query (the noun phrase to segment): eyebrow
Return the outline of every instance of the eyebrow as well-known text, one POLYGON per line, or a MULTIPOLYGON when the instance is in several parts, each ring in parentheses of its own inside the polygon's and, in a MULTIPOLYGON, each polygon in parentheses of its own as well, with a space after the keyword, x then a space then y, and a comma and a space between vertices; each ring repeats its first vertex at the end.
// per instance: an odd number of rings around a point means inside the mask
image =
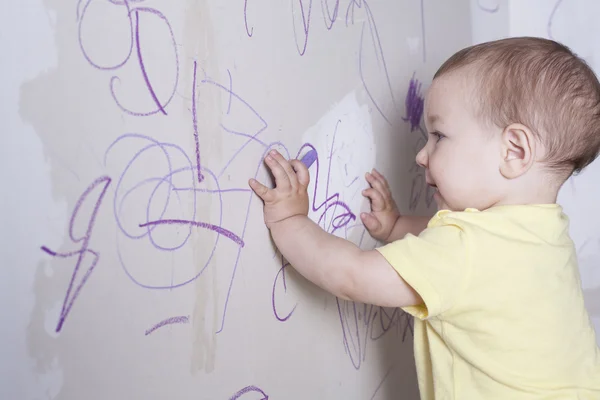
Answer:
POLYGON ((428 123, 431 124, 432 124, 438 121, 441 121, 441 119, 439 115, 428 115, 427 118, 428 123))

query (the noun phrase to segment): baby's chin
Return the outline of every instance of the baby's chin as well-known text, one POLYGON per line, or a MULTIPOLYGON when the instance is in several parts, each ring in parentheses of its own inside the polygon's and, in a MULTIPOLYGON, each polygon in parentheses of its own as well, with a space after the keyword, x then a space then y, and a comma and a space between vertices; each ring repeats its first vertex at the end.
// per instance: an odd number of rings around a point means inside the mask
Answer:
POLYGON ((446 202, 443 197, 439 192, 440 191, 436 191, 434 195, 434 200, 436 204, 438 211, 441 210, 449 210, 454 211, 446 202))
POLYGON ((436 190, 435 194, 434 192, 434 200, 436 204, 438 211, 441 210, 448 209, 448 207, 445 202, 443 198, 439 192, 439 190, 436 190))

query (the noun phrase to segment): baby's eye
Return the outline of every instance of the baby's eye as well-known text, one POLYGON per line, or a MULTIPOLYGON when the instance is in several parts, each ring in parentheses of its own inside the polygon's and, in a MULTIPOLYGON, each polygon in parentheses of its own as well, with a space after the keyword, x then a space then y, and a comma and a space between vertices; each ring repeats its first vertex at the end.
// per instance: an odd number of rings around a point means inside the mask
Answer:
POLYGON ((442 138, 446 137, 444 135, 436 131, 432 132, 430 132, 430 136, 431 134, 436 140, 436 142, 439 142, 442 138))

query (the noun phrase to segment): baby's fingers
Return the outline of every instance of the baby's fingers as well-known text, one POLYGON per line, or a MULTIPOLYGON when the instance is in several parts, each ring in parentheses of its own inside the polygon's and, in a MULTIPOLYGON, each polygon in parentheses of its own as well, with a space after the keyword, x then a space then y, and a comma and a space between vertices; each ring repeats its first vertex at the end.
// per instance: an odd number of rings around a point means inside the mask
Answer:
POLYGON ((265 161, 267 165, 270 169, 275 179, 275 185, 277 189, 288 190, 292 185, 290 178, 284 167, 274 156, 280 156, 279 153, 273 153, 271 152, 266 156, 265 161))
POLYGON ((274 190, 270 189, 253 178, 249 180, 249 185, 254 192, 266 203, 273 201, 275 199, 275 195, 274 190))
POLYGON ((362 194, 370 199, 371 203, 371 207, 372 211, 381 211, 385 208, 385 204, 383 196, 377 189, 373 188, 370 188, 368 189, 363 190, 362 194))
POLYGON ((392 197, 384 177, 375 170, 373 170, 373 173, 367 173, 366 178, 368 182, 371 186, 379 191, 383 196, 388 197, 392 197))
POLYGON ((270 154, 282 168, 286 175, 287 180, 292 188, 296 188, 298 185, 298 179, 296 173, 292 167, 291 163, 282 156, 279 152, 275 150, 270 150, 270 154))
POLYGON ((382 226, 378 219, 373 216, 372 214, 368 213, 361 213, 361 219, 364 225, 369 232, 376 235, 378 231, 382 228, 382 226))
POLYGON ((293 160, 290 162, 295 172, 298 182, 302 187, 306 187, 308 186, 310 181, 310 177, 308 169, 304 163, 303 163, 299 160, 293 160))

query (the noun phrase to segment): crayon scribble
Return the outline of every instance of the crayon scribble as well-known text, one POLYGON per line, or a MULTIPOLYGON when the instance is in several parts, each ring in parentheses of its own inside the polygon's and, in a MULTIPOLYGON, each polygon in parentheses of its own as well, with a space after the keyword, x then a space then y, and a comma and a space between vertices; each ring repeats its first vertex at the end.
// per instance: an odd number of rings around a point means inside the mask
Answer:
POLYGON ((171 317, 159 322, 144 332, 146 337, 158 329, 167 325, 176 324, 185 324, 189 323, 189 316, 177 316, 175 317, 171 317))
MULTIPOLYGON (((398 335, 402 335, 402 342, 406 339, 407 332, 412 331, 411 319, 407 314, 398 309, 390 310, 380 307, 342 300, 336 297, 336 302, 342 330, 342 344, 354 367, 359 370, 366 356, 366 346, 369 340, 374 341, 381 338, 395 327, 398 335)), ((299 149, 297 159, 306 149, 310 150, 305 154, 314 154, 314 162, 310 156, 314 170, 314 187, 311 196, 311 211, 320 212, 315 218, 318 225, 333 235, 341 229, 347 239, 347 230, 360 227, 363 231, 358 246, 361 247, 366 231, 362 225, 350 225, 356 220, 356 216, 341 198, 342 194, 337 192, 330 195, 331 170, 334 150, 336 146, 336 137, 341 121, 338 120, 333 131, 331 147, 327 156, 328 163, 324 178, 321 169, 319 154, 312 144, 306 143, 299 149), (321 201, 318 197, 318 190, 321 184, 325 186, 325 199, 321 201)), ((285 322, 292 316, 298 305, 298 302, 290 309, 282 310, 277 301, 278 297, 287 293, 286 274, 286 269, 292 266, 281 256, 281 268, 276 273, 272 289, 272 307, 275 318, 281 322, 285 322)))
POLYGON ((98 212, 109 185, 111 182, 111 178, 104 176, 95 180, 83 193, 77 201, 71 216, 69 226, 69 238, 74 243, 82 243, 79 250, 64 253, 53 251, 45 246, 40 247, 42 250, 53 257, 64 258, 69 258, 76 257, 77 259, 65 296, 60 314, 59 320, 56 327, 56 332, 60 332, 77 298, 93 271, 99 260, 100 256, 99 252, 90 249, 89 246, 98 212), (86 202, 88 197, 97 187, 101 187, 101 191, 96 198, 93 210, 89 218, 84 218, 79 215, 80 210, 86 202), (82 236, 77 237, 75 233, 75 225, 81 219, 88 222, 85 232, 82 236), (88 254, 93 257, 86 271, 81 273, 82 265, 86 265, 85 261, 88 254))
MULTIPOLYGON (((191 95, 190 124, 193 132, 194 146, 191 155, 180 145, 135 132, 123 133, 111 142, 104 153, 104 166, 115 166, 117 161, 123 160, 123 149, 127 152, 124 165, 115 181, 112 194, 112 212, 117 228, 116 252, 120 265, 129 279, 140 287, 151 290, 163 290, 180 288, 198 279, 210 264, 223 241, 234 244, 237 252, 231 265, 219 265, 219 269, 228 268, 229 279, 217 333, 224 329, 228 306, 245 240, 251 207, 255 197, 247 187, 225 187, 224 175, 235 160, 250 151, 255 161, 254 179, 264 170, 263 158, 270 149, 277 145, 288 159, 290 153, 283 143, 265 141, 260 137, 269 127, 265 118, 246 100, 234 92, 231 71, 227 69, 228 83, 224 85, 206 75, 198 77, 198 62, 193 60, 191 95), (163 282, 154 280, 142 269, 133 270, 137 261, 128 259, 128 249, 136 242, 147 246, 148 257, 164 253, 173 254, 191 245, 190 236, 200 228, 211 234, 204 262, 186 276, 182 274, 163 282), (231 155, 213 170, 202 163, 200 135, 198 124, 198 98, 209 89, 220 91, 228 97, 227 110, 220 115, 222 134, 244 139, 231 155), (223 196, 234 196, 238 206, 244 208, 244 216, 235 227, 223 226, 223 196), (202 208, 207 195, 210 199, 212 209, 217 213, 208 221, 199 221, 197 210, 202 208), (254 117, 238 127, 238 111, 254 117)), ((89 8, 92 0, 79 0, 76 7, 78 41, 82 55, 93 68, 114 73, 109 82, 110 92, 115 103, 124 115, 143 117, 159 114, 169 118, 168 107, 178 89, 180 68, 178 50, 171 23, 163 13, 154 8, 133 6, 143 0, 108 0, 111 5, 123 11, 123 17, 129 28, 123 41, 127 46, 122 59, 111 62, 93 59, 82 26, 93 16, 89 8), (175 66, 173 75, 161 77, 160 84, 165 85, 168 91, 159 91, 148 73, 150 60, 144 60, 144 26, 147 18, 153 18, 168 29, 170 48, 166 60, 175 66), (133 55, 137 60, 137 70, 144 83, 141 89, 153 105, 135 109, 134 105, 125 105, 115 91, 121 79, 117 74, 131 59, 133 55)), ((345 15, 346 26, 361 26, 357 63, 358 73, 366 93, 384 120, 391 124, 390 112, 398 111, 375 19, 366 0, 350 0, 345 15), (369 55, 380 66, 378 79, 385 85, 387 104, 375 98, 363 72, 369 55), (354 19, 360 12, 364 18, 354 19)), ((112 179, 107 176, 96 179, 81 195, 72 214, 69 231, 72 243, 81 243, 80 250, 59 253, 42 246, 42 250, 53 257, 65 258, 78 257, 66 294, 56 330, 60 331, 79 294, 99 260, 99 253, 89 247, 96 216, 112 179), (81 206, 96 188, 101 188, 83 236, 77 238, 72 231, 81 206), (86 272, 82 274, 83 263, 93 256, 86 272)), ((349 302, 336 299, 342 331, 342 343, 354 366, 357 370, 365 358, 367 340, 376 340, 393 330, 404 337, 411 329, 410 320, 403 312, 349 302)), ((326 172, 321 171, 321 161, 316 149, 311 143, 302 144, 296 157, 308 150, 305 162, 315 173, 311 210, 316 213, 316 222, 327 232, 348 236, 348 229, 362 228, 361 244, 365 234, 364 226, 354 224, 356 215, 343 200, 340 193, 330 193, 331 168, 336 134, 340 124, 339 120, 334 127, 332 145, 327 158, 326 172), (317 188, 325 186, 325 198, 318 198, 317 188)), ((307 51, 313 14, 313 1, 294 0, 292 5, 301 21, 301 28, 293 18, 295 41, 300 56, 307 51)), ((276 297, 287 292, 286 269, 290 265, 282 257, 281 267, 275 274, 272 295, 273 314, 280 321, 286 321, 292 316, 297 305, 282 311, 276 297)), ((419 127, 423 105, 419 82, 412 78, 406 101, 406 120, 414 131, 419 127)), ((321 0, 321 11, 326 28, 331 31, 339 19, 340 1, 321 0)), ((190 322, 188 317, 171 317, 146 330, 146 336, 165 325, 190 322)), ((232 400, 252 391, 269 397, 256 386, 249 386, 235 393, 232 400)), ((244 20, 247 36, 253 37, 254 27, 249 27, 247 13, 248 1, 244 0, 244 20)))
POLYGON ((406 115, 403 120, 410 123, 410 131, 420 130, 423 131, 421 124, 424 108, 424 97, 421 93, 421 89, 422 83, 413 76, 409 82, 409 86, 405 101, 406 115))
POLYGON ((192 95, 192 117, 194 136, 196 159, 196 165, 197 177, 199 184, 204 180, 204 176, 201 172, 200 151, 200 145, 198 127, 197 116, 196 99, 196 95, 197 63, 198 62, 194 61, 193 66, 193 72, 192 95))
POLYGON ((138 111, 126 107, 118 97, 116 93, 117 84, 122 81, 116 74, 110 78, 110 92, 117 106, 125 113, 136 116, 148 116, 158 113, 167 114, 166 108, 175 96, 179 79, 179 60, 174 33, 171 24, 165 15, 156 9, 148 7, 130 7, 130 4, 136 1, 108 1, 116 7, 122 7, 126 13, 130 29, 128 53, 123 60, 112 65, 104 65, 92 59, 89 54, 85 44, 85 37, 82 32, 82 26, 88 17, 88 9, 93 0, 87 0, 78 18, 78 38, 81 51, 84 57, 91 66, 100 70, 116 71, 128 63, 135 47, 140 74, 143 78, 148 93, 156 107, 150 110, 138 111), (161 76, 161 82, 167 82, 172 81, 172 87, 168 99, 160 100, 148 75, 147 68, 142 55, 142 40, 140 36, 140 15, 153 16, 158 18, 168 29, 173 53, 172 61, 175 67, 174 76, 169 77, 161 76))
POLYGON ((549 17, 547 25, 547 32, 548 38, 554 40, 554 38, 552 30, 552 26, 555 15, 557 11, 563 0, 556 0, 556 1, 549 17))
POLYGON ((248 27, 247 8, 247 6, 248 0, 244 0, 244 20, 246 32, 249 37, 252 37, 253 35, 254 30, 253 26, 249 31, 248 27))
MULTIPOLYGON (((197 64, 194 60, 193 67, 194 75, 192 91, 192 114, 191 123, 194 129, 195 153, 195 163, 183 148, 173 143, 160 142, 149 136, 130 132, 120 136, 105 151, 105 166, 109 161, 112 153, 124 143, 137 143, 137 148, 116 182, 113 201, 113 211, 121 237, 127 240, 148 240, 155 250, 161 252, 175 252, 187 245, 194 228, 206 229, 215 233, 214 240, 210 245, 211 249, 199 271, 187 276, 180 276, 178 280, 160 284, 152 283, 133 272, 125 255, 126 241, 121 239, 117 241, 117 253, 122 267, 129 278, 138 285, 147 289, 174 289, 187 285, 200 277, 209 265, 218 250, 221 236, 238 244, 238 251, 232 269, 218 333, 224 328, 228 305, 244 241, 253 195, 248 188, 221 188, 221 177, 233 161, 252 143, 257 143, 264 152, 256 161, 255 178, 264 166, 262 161, 268 149, 277 145, 286 147, 277 142, 267 144, 258 138, 268 125, 249 103, 231 90, 231 76, 228 88, 206 76, 196 81, 197 64), (229 97, 230 103, 236 102, 235 110, 246 109, 256 116, 256 130, 243 131, 229 127, 228 121, 236 115, 231 115, 229 106, 220 127, 226 133, 246 138, 217 174, 199 163, 201 150, 197 130, 196 85, 205 85, 224 91, 229 97), (230 228, 223 227, 223 197, 225 193, 246 197, 245 216, 238 234, 230 228), (197 221, 197 209, 202 206, 198 197, 202 193, 216 197, 219 214, 215 222, 197 221), (152 157, 154 168, 164 167, 164 171, 152 174, 148 170, 145 178, 130 182, 131 171, 139 171, 147 158, 152 157), (161 243, 157 230, 169 227, 185 228, 183 234, 176 237, 169 236, 169 244, 161 243), (136 205, 143 201, 145 213, 139 211, 139 221, 131 223, 137 216, 123 212, 133 200, 136 205), (185 211, 181 206, 184 193, 192 211, 185 211)), ((239 203, 245 202, 241 197, 239 203)))
POLYGON ((269 396, 261 389, 256 386, 252 385, 243 388, 231 396, 229 400, 236 400, 249 393, 257 393, 261 395, 263 397, 258 400, 268 400, 269 396))
POLYGON ((378 392, 381 388, 383 385, 383 384, 390 374, 394 368, 393 366, 391 367, 390 367, 380 382, 372 396, 370 400, 374 400, 378 392))
POLYGON ((297 307, 298 303, 295 304, 287 314, 283 315, 278 311, 278 307, 276 303, 276 290, 280 281, 282 284, 284 293, 287 293, 287 289, 285 269, 292 265, 288 262, 281 255, 281 267, 278 271, 275 277, 272 289, 272 296, 271 298, 273 314, 278 321, 283 322, 287 321, 292 315, 297 307))
POLYGON ((305 9, 303 0, 292 0, 292 18, 295 43, 299 54, 302 56, 305 54, 307 48, 309 35, 311 17, 312 7, 313 0, 308 0, 308 6, 306 10, 305 9), (301 17, 302 19, 302 24, 303 36, 301 44, 299 46, 298 40, 298 36, 296 27, 295 16, 297 13, 294 4, 298 3, 301 17))
POLYGON ((478 0, 477 3, 478 8, 483 11, 490 13, 497 13, 500 7, 499 2, 500 1, 494 1, 492 6, 487 5, 483 4, 483 0, 478 0))
MULTIPOLYGON (((345 27, 359 25, 361 30, 357 60, 358 66, 358 73, 364 89, 374 106, 381 116, 388 124, 392 126, 392 119, 387 108, 391 108, 391 112, 397 112, 397 106, 376 21, 367 0, 350 0, 345 12, 345 27), (379 80, 385 85, 387 101, 385 105, 378 99, 376 99, 371 89, 373 84, 367 82, 365 75, 365 64, 369 52, 375 56, 375 61, 378 65, 379 80), (356 10, 362 11, 364 19, 355 19, 356 10), (365 33, 370 37, 366 40, 365 33)), ((294 34, 294 42, 299 56, 304 56, 307 51, 311 30, 311 22, 313 15, 313 0, 292 0, 292 27, 294 34)), ((339 18, 340 0, 335 0, 333 6, 329 5, 329 0, 320 0, 322 16, 327 30, 331 31, 339 18)), ((421 6, 423 41, 423 57, 425 62, 425 23, 422 4, 421 6)), ((248 4, 247 0, 244 3, 244 21, 248 36, 252 36, 253 30, 248 31, 247 14, 248 4)))

